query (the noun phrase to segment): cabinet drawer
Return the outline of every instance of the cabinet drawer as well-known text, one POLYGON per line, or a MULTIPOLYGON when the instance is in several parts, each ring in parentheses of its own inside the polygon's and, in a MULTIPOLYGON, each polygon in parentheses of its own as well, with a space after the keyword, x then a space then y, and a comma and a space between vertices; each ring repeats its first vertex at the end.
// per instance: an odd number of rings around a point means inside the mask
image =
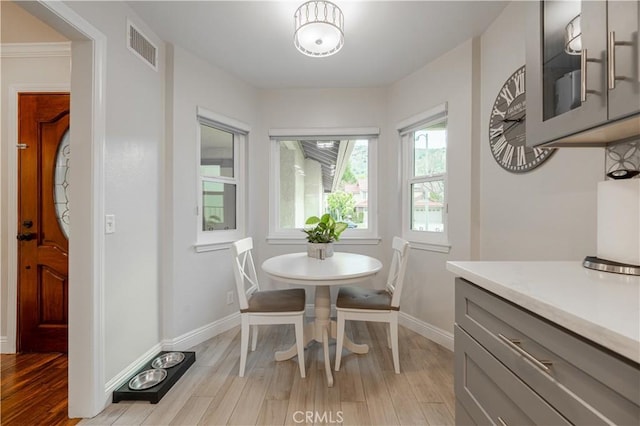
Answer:
POLYGON ((456 323, 476 340, 509 369, 571 422, 577 424, 640 424, 640 367, 632 362, 616 355, 540 317, 486 291, 462 279, 456 278, 456 323), (548 366, 538 361, 550 361, 548 366))
POLYGON ((559 425, 571 424, 533 391, 460 328, 456 326, 454 331, 455 335, 455 349, 454 353, 456 367, 455 388, 456 396, 464 409, 464 414, 469 417, 456 418, 456 423, 471 421, 476 424, 519 425, 559 425))

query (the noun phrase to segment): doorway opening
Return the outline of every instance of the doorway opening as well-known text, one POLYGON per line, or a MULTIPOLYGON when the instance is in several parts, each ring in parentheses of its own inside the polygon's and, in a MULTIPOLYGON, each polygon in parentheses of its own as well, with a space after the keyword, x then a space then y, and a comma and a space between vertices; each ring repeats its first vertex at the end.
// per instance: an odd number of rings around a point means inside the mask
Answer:
MULTIPOLYGON (((68 262, 68 355, 69 359, 68 376, 69 384, 68 391, 69 417, 91 417, 101 411, 110 397, 105 393, 103 342, 102 301, 104 237, 102 233, 104 218, 103 196, 104 192, 104 174, 103 169, 105 126, 105 108, 104 101, 106 66, 106 37, 71 8, 61 2, 18 2, 20 7, 71 40, 71 56, 72 60, 70 109, 74 122, 70 127, 69 136, 70 150, 74 153, 70 163, 69 185, 74 189, 69 195, 71 206, 84 213, 74 218, 73 227, 69 229, 68 262)), ((14 260, 7 268, 13 268, 13 301, 7 302, 16 307, 18 264, 15 248, 14 260)), ((13 210, 17 212, 17 160, 12 175, 14 179, 9 200, 14 203, 13 210)), ((17 214, 13 223, 15 234, 29 234, 28 229, 18 229, 17 214)), ((15 147, 17 143, 17 130, 9 148, 15 147)), ((59 313, 47 313, 50 319, 59 313)), ((16 120, 17 113, 10 121, 16 120)))

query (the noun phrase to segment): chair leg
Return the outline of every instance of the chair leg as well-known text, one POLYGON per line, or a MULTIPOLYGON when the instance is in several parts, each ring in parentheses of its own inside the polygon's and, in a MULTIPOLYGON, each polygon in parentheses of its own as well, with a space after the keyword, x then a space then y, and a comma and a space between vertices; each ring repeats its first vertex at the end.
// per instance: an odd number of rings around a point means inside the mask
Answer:
POLYGON ((252 328, 252 343, 251 350, 254 351, 255 351, 257 346, 258 330, 258 325, 253 325, 252 328))
POLYGON ((389 327, 386 332, 387 342, 388 348, 392 348, 391 332, 391 328, 389 327))
POLYGON ((301 378, 306 378, 305 369, 304 344, 304 332, 303 334, 304 326, 304 321, 303 317, 296 320, 295 327, 296 343, 297 347, 298 359, 299 366, 301 378))
POLYGON ((396 374, 400 374, 399 358, 398 337, 398 326, 397 315, 393 315, 389 323, 389 327, 391 343, 394 368, 396 374))
POLYGON ((248 315, 241 315, 241 347, 239 377, 244 377, 249 341, 249 334, 250 330, 249 323, 249 319, 248 315))
POLYGON ((337 317, 337 327, 336 344, 335 367, 335 371, 339 371, 341 361, 343 344, 344 343, 345 321, 344 314, 341 314, 338 310, 337 317))

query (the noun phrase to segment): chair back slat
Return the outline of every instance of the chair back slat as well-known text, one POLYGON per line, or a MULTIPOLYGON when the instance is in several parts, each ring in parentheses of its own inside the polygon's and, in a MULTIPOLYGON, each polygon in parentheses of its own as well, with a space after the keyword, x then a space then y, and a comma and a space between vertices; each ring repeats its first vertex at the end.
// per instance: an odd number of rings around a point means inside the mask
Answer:
POLYGON ((392 294, 391 307, 399 307, 401 294, 404 281, 404 277, 408 260, 409 242, 398 237, 394 237, 392 244, 393 254, 386 286, 387 291, 392 294))
POLYGON ((259 285, 256 272, 252 254, 253 243, 251 236, 233 243, 231 249, 232 255, 234 259, 233 266, 238 296, 239 305, 241 310, 248 308, 248 300, 253 293, 259 290, 259 285))

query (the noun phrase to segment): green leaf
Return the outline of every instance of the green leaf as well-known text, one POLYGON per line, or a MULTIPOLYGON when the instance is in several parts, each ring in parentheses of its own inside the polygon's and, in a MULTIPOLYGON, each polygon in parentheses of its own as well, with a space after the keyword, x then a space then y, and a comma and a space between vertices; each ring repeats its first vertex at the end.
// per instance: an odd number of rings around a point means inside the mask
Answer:
POLYGON ((311 216, 306 220, 305 224, 308 225, 315 224, 319 222, 320 222, 321 219, 316 216, 311 216))
POLYGON ((347 229, 348 225, 347 223, 342 222, 337 222, 339 223, 336 223, 335 229, 334 231, 336 240, 338 240, 340 235, 343 231, 347 229))

